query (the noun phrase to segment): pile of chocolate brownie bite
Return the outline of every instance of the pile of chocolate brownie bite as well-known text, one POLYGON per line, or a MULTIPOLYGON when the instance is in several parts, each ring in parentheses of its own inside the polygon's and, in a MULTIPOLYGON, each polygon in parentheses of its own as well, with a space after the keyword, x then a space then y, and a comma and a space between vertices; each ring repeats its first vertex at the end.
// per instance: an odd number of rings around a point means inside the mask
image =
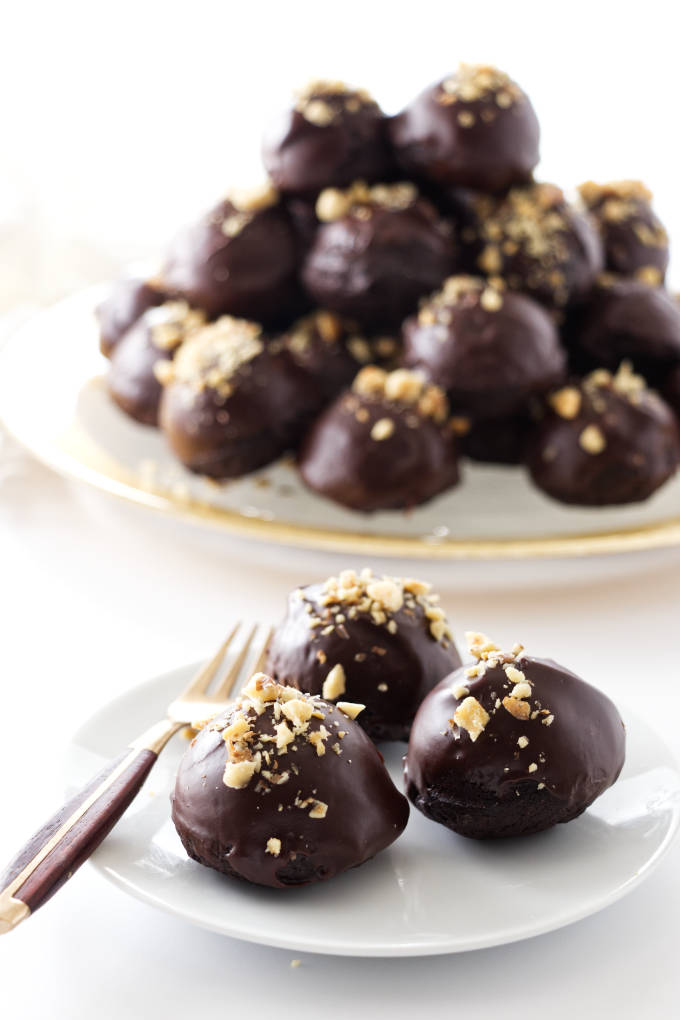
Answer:
POLYGON ((556 185, 533 179, 539 156, 539 125, 530 100, 514 81, 494 67, 462 64, 456 72, 428 88, 396 116, 386 116, 370 94, 339 82, 315 81, 302 90, 262 145, 267 184, 250 191, 235 190, 174 239, 155 278, 120 281, 98 310, 101 349, 110 360, 108 389, 120 408, 139 422, 160 426, 177 458, 191 471, 219 480, 240 477, 294 451, 303 482, 318 494, 363 512, 414 507, 459 483, 459 458, 525 467, 536 487, 562 503, 598 506, 643 501, 673 475, 680 459, 680 303, 663 287, 668 260, 668 235, 651 207, 651 193, 639 181, 582 184, 573 204, 556 185))

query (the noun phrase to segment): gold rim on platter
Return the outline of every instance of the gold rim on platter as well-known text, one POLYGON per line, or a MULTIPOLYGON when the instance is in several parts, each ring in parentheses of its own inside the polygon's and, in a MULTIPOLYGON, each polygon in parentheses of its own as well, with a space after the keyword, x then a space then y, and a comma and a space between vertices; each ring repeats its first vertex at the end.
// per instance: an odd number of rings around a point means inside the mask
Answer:
MULTIPOLYGON (((52 432, 34 424, 29 414, 16 414, 21 388, 11 354, 40 334, 40 324, 49 325, 49 315, 58 312, 83 317, 83 309, 87 309, 88 341, 95 345, 91 310, 102 288, 92 288, 43 312, 7 341, 0 352, 0 416, 9 432, 44 464, 63 475, 88 484, 104 492, 178 520, 209 527, 254 540, 324 551, 402 558, 441 560, 511 560, 580 557, 649 550, 680 545, 680 515, 629 527, 603 528, 579 532, 521 537, 466 537, 377 533, 362 528, 360 515, 351 530, 280 519, 273 520, 209 503, 189 495, 178 496, 174 490, 143 487, 133 473, 102 449, 76 420, 75 413, 52 432)), ((89 372, 80 376, 80 389, 97 382, 89 372)), ((35 399, 35 392, 25 392, 26 399, 35 399)), ((76 356, 68 361, 78 365, 76 356)))

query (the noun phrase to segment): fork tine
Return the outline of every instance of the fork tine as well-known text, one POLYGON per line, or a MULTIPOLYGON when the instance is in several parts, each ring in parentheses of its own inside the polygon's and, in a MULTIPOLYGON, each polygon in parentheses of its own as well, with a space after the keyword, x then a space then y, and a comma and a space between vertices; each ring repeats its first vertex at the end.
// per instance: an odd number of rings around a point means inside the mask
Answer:
POLYGON ((266 658, 268 648, 274 629, 273 627, 268 627, 261 650, 252 668, 252 674, 254 674, 262 671, 266 658))
POLYGON ((180 696, 183 699, 205 694, 219 667, 229 646, 241 627, 241 623, 237 622, 230 633, 209 662, 205 664, 193 678, 180 696))
POLYGON ((230 668, 224 677, 217 686, 210 694, 211 699, 220 700, 228 698, 232 691, 240 674, 244 662, 253 639, 258 628, 258 624, 254 624, 240 652, 230 668))

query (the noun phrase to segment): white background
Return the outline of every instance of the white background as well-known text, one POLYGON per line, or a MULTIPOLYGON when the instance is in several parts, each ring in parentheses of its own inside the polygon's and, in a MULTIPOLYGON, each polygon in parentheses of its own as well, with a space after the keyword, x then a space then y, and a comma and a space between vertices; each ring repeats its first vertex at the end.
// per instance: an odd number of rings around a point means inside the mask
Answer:
MULTIPOLYGON (((294 85, 319 74, 367 85, 390 111, 462 59, 496 62, 512 73, 532 96, 543 125, 542 177, 570 186, 587 177, 642 176, 653 189, 670 231, 680 234, 678 191, 677 36, 671 3, 510 4, 197 3, 5 3, 0 60, 0 309, 30 306, 113 271, 128 258, 153 253, 178 224, 215 200, 227 186, 256 176, 260 123, 294 85)), ((199 931, 127 899, 86 868, 46 908, 0 943, 3 1014, 19 1020, 224 1015, 404 1017, 430 1009, 443 1017, 463 1009, 482 1017, 674 1017, 680 992, 680 845, 675 848, 654 876, 629 898, 590 920, 537 940, 465 956, 402 961, 333 960, 307 954, 297 970, 290 969, 291 953, 248 946, 199 931)), ((107 699, 142 679, 208 653, 235 613, 276 620, 288 589, 345 565, 335 558, 261 550, 182 529, 69 486, 4 442, 0 448, 0 557, 3 599, 0 860, 6 859, 61 798, 60 757, 72 730, 107 699)), ((677 556, 659 555, 615 564, 545 565, 528 573, 519 568, 418 568, 423 577, 436 579, 457 632, 479 626, 509 643, 518 638, 631 702, 679 752, 677 725, 680 703, 675 648, 680 581, 677 556)))

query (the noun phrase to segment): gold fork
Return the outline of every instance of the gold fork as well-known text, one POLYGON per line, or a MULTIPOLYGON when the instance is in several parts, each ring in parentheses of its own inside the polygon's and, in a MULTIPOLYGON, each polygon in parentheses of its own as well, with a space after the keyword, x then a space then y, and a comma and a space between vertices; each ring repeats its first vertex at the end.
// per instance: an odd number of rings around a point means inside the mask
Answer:
MULTIPOLYGON (((145 731, 68 802, 35 834, 15 857, 0 878, 0 934, 10 931, 46 902, 90 856, 117 822, 138 793, 160 753, 174 734, 194 721, 202 721, 227 707, 258 628, 254 625, 237 655, 222 678, 209 690, 227 651, 242 626, 238 622, 210 661, 200 669, 181 693, 167 708, 165 718, 145 731)), ((262 667, 271 633, 269 629, 250 672, 258 672, 262 667)))

